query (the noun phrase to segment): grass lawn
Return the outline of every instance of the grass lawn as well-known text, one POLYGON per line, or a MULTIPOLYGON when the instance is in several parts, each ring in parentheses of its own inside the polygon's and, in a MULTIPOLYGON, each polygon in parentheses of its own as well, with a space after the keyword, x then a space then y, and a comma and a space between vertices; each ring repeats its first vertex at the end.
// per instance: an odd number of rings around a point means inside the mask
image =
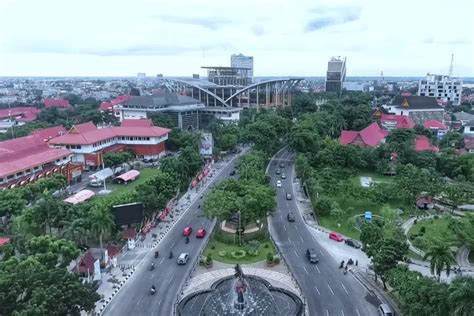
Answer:
POLYGON ((256 262, 266 260, 268 251, 276 255, 276 251, 271 241, 267 240, 263 242, 261 242, 261 246, 259 250, 259 255, 253 256, 248 255, 243 258, 239 259, 233 258, 230 254, 231 251, 245 250, 245 247, 240 247, 237 245, 233 245, 220 242, 215 240, 211 240, 206 248, 204 252, 204 256, 211 254, 213 260, 218 261, 225 263, 234 264, 240 263, 241 264, 247 264, 256 262), (221 251, 226 251, 228 255, 224 256, 220 256, 219 253, 221 251))
POLYGON ((471 264, 474 264, 474 251, 470 251, 469 253, 468 260, 471 264))
MULTIPOLYGON (((452 232, 448 227, 449 221, 450 223, 450 218, 442 217, 437 219, 433 219, 420 220, 414 225, 412 227, 408 232, 408 238, 414 234, 418 234, 422 226, 426 227, 425 228, 425 232, 423 236, 424 237, 429 239, 434 238, 442 240, 445 240, 449 242, 455 242, 456 239, 452 232)), ((423 250, 427 250, 421 247, 419 247, 423 250)))
POLYGON ((114 195, 119 194, 123 192, 131 190, 137 186, 138 185, 145 182, 148 179, 152 177, 157 174, 159 170, 155 168, 144 168, 140 170, 140 174, 139 176, 135 181, 131 182, 126 185, 120 184, 108 184, 106 188, 113 191, 108 195, 114 195))
POLYGON ((351 181, 355 184, 359 186, 360 186, 360 177, 371 177, 373 182, 392 182, 396 179, 395 178, 394 176, 385 176, 378 173, 374 171, 367 170, 365 171, 361 171, 355 176, 351 178, 351 181))

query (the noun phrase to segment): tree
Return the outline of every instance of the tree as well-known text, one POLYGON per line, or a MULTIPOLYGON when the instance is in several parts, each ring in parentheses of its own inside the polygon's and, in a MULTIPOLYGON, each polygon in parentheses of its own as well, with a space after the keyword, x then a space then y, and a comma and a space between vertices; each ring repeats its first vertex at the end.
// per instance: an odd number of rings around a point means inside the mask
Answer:
POLYGON ((111 232, 115 224, 110 208, 105 204, 100 202, 92 206, 89 216, 90 226, 91 230, 98 236, 101 250, 103 248, 103 236, 111 232))
POLYGON ((258 183, 263 184, 267 183, 267 177, 264 172, 266 163, 266 160, 263 152, 253 150, 240 158, 237 164, 237 170, 239 171, 240 179, 248 181, 252 180, 258 183))
POLYGON ((168 173, 162 172, 158 172, 156 175, 149 179, 144 183, 137 186, 136 191, 137 199, 143 203, 144 209, 145 217, 149 218, 158 211, 164 209, 168 201, 175 196, 179 182, 180 181, 168 173))
POLYGON ((131 153, 127 151, 128 152, 116 152, 106 153, 103 157, 103 161, 105 166, 108 167, 113 167, 118 166, 133 159, 134 157, 135 156, 131 153))
POLYGON ((0 216, 11 215, 15 215, 20 213, 22 209, 26 206, 27 201, 24 200, 18 190, 11 189, 9 190, 0 190, 0 216))
POLYGON ((470 277, 458 277, 453 280, 449 287, 449 293, 448 300, 452 308, 452 315, 459 316, 465 316, 474 315, 474 278, 470 277))
POLYGON ((373 257, 377 252, 379 248, 379 244, 383 237, 383 232, 380 226, 372 222, 373 223, 364 223, 361 230, 360 240, 361 240, 363 246, 363 250, 367 255, 369 257, 373 257))
POLYGON ((424 260, 430 259, 430 269, 432 274, 437 274, 439 282, 441 273, 445 268, 448 276, 451 268, 451 264, 455 263, 455 259, 451 250, 450 249, 450 245, 440 240, 437 240, 431 244, 428 250, 427 250, 423 259, 424 260))
POLYGON ((32 237, 27 243, 26 249, 29 256, 34 256, 36 260, 45 266, 50 268, 59 267, 66 268, 72 260, 76 259, 79 255, 79 251, 73 242, 62 239, 58 239, 57 237, 45 236, 32 237))
POLYGON ((329 215, 331 211, 333 204, 333 200, 325 196, 323 196, 316 201, 314 209, 315 209, 318 215, 322 216, 329 215))

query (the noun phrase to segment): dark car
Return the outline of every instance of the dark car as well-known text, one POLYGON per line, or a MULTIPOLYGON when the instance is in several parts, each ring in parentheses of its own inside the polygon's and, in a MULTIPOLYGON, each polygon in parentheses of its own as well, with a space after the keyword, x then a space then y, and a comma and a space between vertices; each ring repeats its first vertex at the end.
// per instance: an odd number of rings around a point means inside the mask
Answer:
POLYGON ((276 174, 280 174, 281 172, 281 171, 278 167, 275 171, 276 174))
POLYGON ((351 239, 346 239, 345 242, 345 244, 349 246, 357 249, 361 248, 361 246, 359 242, 355 240, 351 239))
POLYGON ((230 176, 234 176, 236 173, 235 169, 234 171, 233 169, 230 173, 230 176))
POLYGON ((284 162, 280 162, 279 166, 281 167, 279 168, 284 168, 285 166, 284 162))
POLYGON ((294 213, 290 211, 289 213, 288 211, 287 218, 289 222, 293 222, 295 221, 295 217, 294 213))
POLYGON ((292 194, 290 193, 286 193, 286 199, 288 200, 292 200, 292 194))
POLYGON ((311 263, 315 263, 313 264, 319 263, 319 260, 317 256, 316 252, 314 248, 308 248, 306 254, 306 256, 311 263))

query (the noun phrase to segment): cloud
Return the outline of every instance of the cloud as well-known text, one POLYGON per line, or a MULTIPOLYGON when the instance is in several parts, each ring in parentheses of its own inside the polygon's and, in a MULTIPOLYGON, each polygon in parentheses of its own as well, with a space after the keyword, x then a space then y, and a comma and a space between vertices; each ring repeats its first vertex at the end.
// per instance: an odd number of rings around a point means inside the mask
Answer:
POLYGON ((253 34, 256 36, 260 36, 264 35, 265 31, 263 27, 264 26, 258 25, 254 25, 251 29, 253 34))
POLYGON ((425 44, 432 44, 437 45, 441 44, 454 45, 468 45, 472 44, 472 40, 471 40, 467 38, 463 38, 445 39, 437 39, 431 36, 424 39, 423 42, 425 44))
POLYGON ((188 17, 184 16, 162 15, 160 16, 152 16, 158 18, 163 21, 171 23, 180 24, 201 26, 201 27, 212 30, 217 30, 222 26, 230 23, 232 21, 229 19, 224 17, 214 16, 193 16, 195 17, 189 16, 188 17))
POLYGON ((306 24, 305 31, 310 32, 328 27, 335 25, 339 25, 358 20, 361 12, 360 8, 355 7, 337 8, 322 7, 311 10, 311 15, 315 16, 306 24))

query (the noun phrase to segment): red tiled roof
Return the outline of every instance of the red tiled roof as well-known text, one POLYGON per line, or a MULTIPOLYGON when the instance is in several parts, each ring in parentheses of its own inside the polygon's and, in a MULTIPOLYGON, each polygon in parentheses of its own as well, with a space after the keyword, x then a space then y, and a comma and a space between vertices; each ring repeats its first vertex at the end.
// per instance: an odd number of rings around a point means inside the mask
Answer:
POLYGON ((381 123, 395 121, 396 123, 395 129, 396 128, 412 128, 416 125, 414 121, 411 120, 408 116, 391 114, 382 114, 381 119, 381 123))
POLYGON ((4 109, 0 110, 0 119, 6 119, 12 117, 16 117, 21 116, 20 118, 16 119, 15 120, 19 122, 27 122, 34 121, 37 117, 37 116, 40 111, 40 110, 34 107, 17 107, 9 109, 4 109))
POLYGON ((134 239, 136 237, 137 233, 135 229, 133 228, 128 228, 128 229, 124 231, 123 236, 124 239, 134 239))
POLYGON ((446 125, 434 119, 426 121, 423 124, 424 127, 430 129, 447 129, 446 125))
POLYGON ((43 140, 47 141, 52 138, 66 134, 66 130, 65 129, 62 125, 58 125, 58 126, 51 127, 32 131, 29 135, 37 135, 42 136, 43 140))
POLYGON ((360 139, 366 146, 373 147, 377 146, 388 134, 388 131, 382 130, 378 124, 375 122, 370 125, 359 132, 355 131, 342 131, 341 135, 339 139, 340 143, 344 145, 354 143, 355 140, 360 139))
POLYGON ((107 249, 107 251, 109 258, 115 257, 121 252, 121 248, 119 246, 113 245, 108 245, 106 249, 107 249))
POLYGON ((111 100, 110 103, 113 105, 117 105, 129 100, 133 98, 135 96, 126 95, 122 95, 117 97, 116 98, 111 100))
POLYGON ((152 120, 150 119, 124 119, 121 123, 120 127, 152 127, 153 125, 152 120))
POLYGON ((32 167, 55 161, 56 159, 73 154, 70 150, 50 148, 44 141, 42 137, 38 135, 31 135, 27 136, 1 142, 0 143, 0 161, 2 162, 0 165, 0 176, 4 176, 16 173, 32 167))
POLYGON ((466 150, 470 150, 474 149, 474 137, 464 137, 464 147, 466 150))
POLYGON ((69 101, 64 99, 45 99, 43 102, 46 108, 55 107, 61 107, 65 108, 70 107, 69 101))
POLYGON ((118 136, 145 137, 159 137, 167 134, 172 130, 165 128, 153 126, 147 127, 126 127, 128 126, 113 127, 98 129, 91 123, 85 123, 72 127, 68 134, 55 138, 50 141, 51 144, 64 144, 83 145, 92 144, 118 136), (86 128, 86 124, 88 124, 86 128))
POLYGON ((9 243, 10 242, 10 238, 6 237, 0 237, 0 246, 3 246, 9 243))
POLYGON ((427 136, 422 135, 418 135, 416 138, 415 143, 415 150, 418 151, 426 151, 439 152, 439 148, 435 146, 432 146, 430 141, 427 136))
POLYGON ((113 110, 113 105, 111 103, 107 102, 103 102, 102 104, 101 102, 100 108, 99 106, 100 110, 105 111, 109 111, 113 110))
POLYGON ((78 271, 81 273, 88 273, 92 275, 94 272, 94 263, 96 260, 93 256, 90 251, 87 251, 84 255, 80 260, 78 267, 78 271))

